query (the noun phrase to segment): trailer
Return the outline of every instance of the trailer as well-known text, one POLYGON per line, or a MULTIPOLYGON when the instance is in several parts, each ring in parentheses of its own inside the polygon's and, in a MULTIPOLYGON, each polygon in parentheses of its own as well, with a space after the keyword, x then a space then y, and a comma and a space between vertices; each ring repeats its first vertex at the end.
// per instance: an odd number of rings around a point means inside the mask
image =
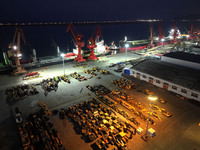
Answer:
POLYGON ((30 72, 32 73, 28 73, 22 76, 23 81, 24 80, 27 80, 39 77, 40 73, 36 72, 30 72))

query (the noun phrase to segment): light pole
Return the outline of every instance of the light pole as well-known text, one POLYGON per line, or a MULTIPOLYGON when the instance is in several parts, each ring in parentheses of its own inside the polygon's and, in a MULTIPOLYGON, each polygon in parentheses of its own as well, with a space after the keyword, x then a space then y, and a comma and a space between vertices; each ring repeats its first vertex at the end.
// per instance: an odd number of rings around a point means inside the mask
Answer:
POLYGON ((166 40, 162 38, 161 41, 162 41, 162 45, 163 47, 163 42, 166 40))
POLYGON ((149 96, 148 98, 150 101, 149 115, 148 117, 146 130, 145 137, 146 140, 147 138, 148 128, 150 117, 151 111, 152 101, 156 101, 157 99, 157 97, 155 96, 151 96, 153 95, 149 96))
POLYGON ((64 62, 64 58, 65 54, 63 53, 61 53, 61 56, 63 60, 63 65, 64 77, 65 75, 65 69, 64 62))
POLYGON ((126 57, 125 61, 127 61, 127 49, 129 46, 129 44, 125 44, 126 52, 126 56, 124 57, 126 57))

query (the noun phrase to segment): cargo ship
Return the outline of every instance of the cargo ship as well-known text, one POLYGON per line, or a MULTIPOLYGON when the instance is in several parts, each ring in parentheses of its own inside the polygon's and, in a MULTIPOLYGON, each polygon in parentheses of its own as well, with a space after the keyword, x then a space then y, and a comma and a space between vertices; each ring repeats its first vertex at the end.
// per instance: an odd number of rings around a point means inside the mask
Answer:
MULTIPOLYGON (((127 41, 126 39, 124 40, 119 41, 119 46, 120 52, 131 51, 141 50, 146 48, 150 48, 148 47, 151 42, 151 40, 149 39, 139 40, 131 41, 127 41), (127 49, 126 47, 127 44, 127 49)), ((159 38, 154 38, 153 43, 154 46, 165 45, 172 43, 176 43, 180 42, 183 38, 179 30, 177 30, 176 37, 175 41, 174 39, 173 41, 174 37, 174 31, 176 30, 172 29, 171 29, 168 36, 162 38, 160 42, 159 43, 159 38)))
MULTIPOLYGON (((150 40, 148 39, 144 39, 146 40, 142 40, 128 41, 119 41, 119 46, 120 52, 125 52, 126 50, 126 49, 125 45, 128 44, 127 51, 132 51, 141 50, 149 47, 147 46, 150 44, 150 40)), ((153 43, 155 46, 162 45, 166 45, 170 43, 171 39, 169 38, 164 38, 164 39, 160 45, 159 41, 157 39, 153 41, 153 43)))

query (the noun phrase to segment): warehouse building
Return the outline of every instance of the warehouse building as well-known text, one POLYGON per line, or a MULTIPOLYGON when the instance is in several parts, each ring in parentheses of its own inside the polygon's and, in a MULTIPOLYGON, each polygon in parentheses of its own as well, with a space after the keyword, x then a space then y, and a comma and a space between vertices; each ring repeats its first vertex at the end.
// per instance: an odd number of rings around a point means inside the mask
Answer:
POLYGON ((200 55, 190 54, 192 53, 178 52, 170 52, 172 53, 168 53, 164 55, 161 57, 161 61, 162 61, 178 65, 186 67, 195 69, 200 70, 200 55))
POLYGON ((180 65, 176 65, 171 59, 170 63, 166 61, 166 59, 161 60, 163 61, 157 60, 145 60, 135 65, 131 68, 125 68, 123 71, 124 73, 137 78, 141 80, 143 80, 152 84, 156 86, 172 92, 180 95, 187 98, 196 100, 200 102, 200 71, 196 69, 193 69, 188 67, 184 67, 180 65))

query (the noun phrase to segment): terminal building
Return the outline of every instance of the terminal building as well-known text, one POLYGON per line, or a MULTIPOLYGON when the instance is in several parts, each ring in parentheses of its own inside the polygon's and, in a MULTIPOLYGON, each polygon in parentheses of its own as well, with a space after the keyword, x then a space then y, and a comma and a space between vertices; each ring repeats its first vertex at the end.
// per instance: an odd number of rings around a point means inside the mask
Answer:
POLYGON ((191 54, 180 52, 172 52, 174 53, 169 53, 162 56, 161 60, 145 60, 138 63, 132 67, 130 68, 125 68, 123 71, 124 73, 139 79, 150 83, 156 86, 177 94, 187 98, 196 100, 200 102, 200 56, 198 55, 191 54))

